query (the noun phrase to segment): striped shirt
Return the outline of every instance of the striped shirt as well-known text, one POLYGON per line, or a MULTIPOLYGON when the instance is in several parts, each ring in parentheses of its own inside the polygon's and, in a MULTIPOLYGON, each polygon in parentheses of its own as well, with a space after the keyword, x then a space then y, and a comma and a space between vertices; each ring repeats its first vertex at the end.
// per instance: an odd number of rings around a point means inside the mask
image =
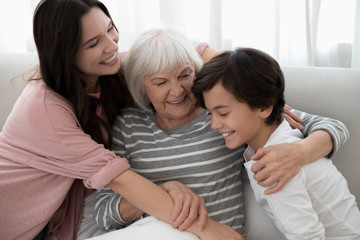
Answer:
MULTIPOLYGON (((204 199, 210 217, 216 221, 231 226, 240 233, 243 233, 244 213, 243 208, 241 174, 243 159, 242 160, 245 144, 237 149, 227 149, 223 136, 217 131, 211 129, 211 119, 204 109, 201 115, 188 124, 168 130, 161 129, 157 126, 154 114, 133 107, 123 111, 122 115, 116 118, 113 130, 113 145, 112 149, 117 155, 127 158, 131 166, 131 169, 157 184, 161 184, 167 181, 178 181, 186 185, 204 199)), ((118 211, 118 206, 121 196, 106 188, 97 192, 96 203, 96 219, 99 227, 106 230, 124 227, 129 224, 122 220, 118 211)), ((305 129, 303 133, 306 137, 310 132, 321 129, 325 130, 330 133, 334 141, 334 152, 348 139, 349 135, 345 126, 339 121, 296 111, 304 120, 305 129)))

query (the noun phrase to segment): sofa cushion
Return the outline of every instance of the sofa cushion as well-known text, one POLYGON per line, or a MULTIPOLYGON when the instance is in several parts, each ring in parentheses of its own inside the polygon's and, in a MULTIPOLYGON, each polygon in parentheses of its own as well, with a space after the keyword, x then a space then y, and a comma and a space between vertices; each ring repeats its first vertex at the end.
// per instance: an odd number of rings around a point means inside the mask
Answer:
POLYGON ((350 191, 355 195, 358 202, 360 201, 359 175, 360 165, 359 151, 357 151, 360 141, 360 127, 359 123, 360 115, 360 108, 358 105, 360 102, 360 69, 331 68, 311 67, 292 67, 282 66, 285 77, 285 97, 288 105, 292 107, 306 112, 330 117, 342 121, 346 126, 350 133, 350 137, 346 144, 339 149, 332 158, 335 165, 348 181, 350 191))

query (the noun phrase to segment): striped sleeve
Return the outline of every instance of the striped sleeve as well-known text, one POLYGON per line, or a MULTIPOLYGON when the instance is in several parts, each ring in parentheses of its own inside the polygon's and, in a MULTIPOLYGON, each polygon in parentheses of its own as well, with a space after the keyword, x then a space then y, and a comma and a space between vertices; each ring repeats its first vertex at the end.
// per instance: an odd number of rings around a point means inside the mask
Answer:
POLYGON ((122 219, 119 213, 118 208, 120 201, 122 197, 108 188, 101 189, 103 190, 98 190, 96 194, 95 207, 95 216, 98 227, 103 230, 107 231, 113 229, 118 229, 126 227, 130 224, 122 219))
MULTIPOLYGON (((95 207, 95 216, 97 224, 99 228, 106 231, 110 230, 123 228, 127 226, 132 223, 123 220, 120 215, 118 208, 122 196, 114 192, 109 188, 104 188, 96 192, 95 207)), ((122 120, 118 117, 115 121, 113 131, 113 139, 112 150, 116 155, 120 156, 125 157, 125 153, 124 144, 121 137, 121 129, 118 127, 120 123, 118 122, 122 120)))
POLYGON ((318 115, 314 115, 304 112, 297 110, 293 110, 293 112, 302 118, 303 122, 304 130, 301 130, 305 138, 311 133, 317 130, 323 130, 329 133, 332 138, 334 146, 333 145, 333 150, 327 157, 329 158, 348 140, 350 135, 348 130, 344 123, 338 120, 318 115))

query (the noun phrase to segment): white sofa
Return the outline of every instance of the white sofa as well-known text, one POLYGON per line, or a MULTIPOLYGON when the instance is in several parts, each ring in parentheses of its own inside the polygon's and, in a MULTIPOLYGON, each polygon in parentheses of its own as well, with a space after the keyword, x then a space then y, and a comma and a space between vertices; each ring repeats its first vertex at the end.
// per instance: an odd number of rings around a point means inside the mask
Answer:
MULTIPOLYGON (((287 103, 294 108, 308 112, 330 117, 341 120, 346 125, 350 132, 350 139, 332 158, 335 164, 348 181, 350 190, 355 195, 359 207, 360 195, 360 160, 356 149, 360 146, 360 107, 356 104, 360 104, 360 69, 355 70, 335 68, 293 67, 283 66, 286 82, 286 91, 285 91, 287 103)), ((12 79, 37 64, 37 58, 36 54, 22 54, 0 53, 0 129, 2 127, 24 85, 21 78, 12 79)))

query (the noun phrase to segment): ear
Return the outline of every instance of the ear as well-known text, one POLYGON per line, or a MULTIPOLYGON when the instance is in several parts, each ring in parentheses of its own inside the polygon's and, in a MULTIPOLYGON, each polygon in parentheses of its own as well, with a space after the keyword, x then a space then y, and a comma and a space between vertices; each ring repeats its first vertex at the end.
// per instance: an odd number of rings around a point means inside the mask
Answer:
POLYGON ((268 106, 270 107, 259 109, 259 115, 260 117, 265 119, 269 117, 272 112, 273 108, 273 105, 268 106))

